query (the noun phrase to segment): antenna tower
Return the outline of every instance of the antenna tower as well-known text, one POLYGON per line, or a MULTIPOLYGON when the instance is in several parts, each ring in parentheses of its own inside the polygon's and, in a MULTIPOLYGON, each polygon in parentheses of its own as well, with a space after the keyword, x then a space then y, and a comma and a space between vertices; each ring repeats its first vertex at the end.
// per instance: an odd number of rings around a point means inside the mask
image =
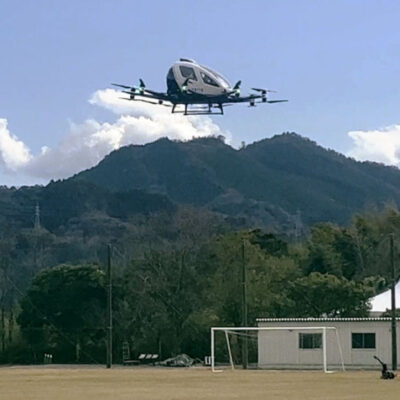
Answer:
POLYGON ((40 225, 40 207, 38 203, 37 202, 35 208, 35 212, 34 229, 36 230, 40 230, 41 226, 40 225))
POLYGON ((296 214, 295 217, 295 238, 296 242, 297 242, 302 234, 303 234, 304 228, 302 221, 301 214, 300 210, 298 209, 296 214))

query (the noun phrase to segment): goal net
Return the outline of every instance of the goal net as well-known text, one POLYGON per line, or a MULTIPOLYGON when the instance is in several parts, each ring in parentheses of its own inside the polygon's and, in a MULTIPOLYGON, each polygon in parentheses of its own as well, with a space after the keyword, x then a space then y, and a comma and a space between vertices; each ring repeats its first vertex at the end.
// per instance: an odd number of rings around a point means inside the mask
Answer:
POLYGON ((211 327, 211 368, 214 373, 226 369, 244 368, 271 369, 321 369, 327 373, 336 370, 345 370, 342 349, 336 327, 322 326, 318 327, 211 327))

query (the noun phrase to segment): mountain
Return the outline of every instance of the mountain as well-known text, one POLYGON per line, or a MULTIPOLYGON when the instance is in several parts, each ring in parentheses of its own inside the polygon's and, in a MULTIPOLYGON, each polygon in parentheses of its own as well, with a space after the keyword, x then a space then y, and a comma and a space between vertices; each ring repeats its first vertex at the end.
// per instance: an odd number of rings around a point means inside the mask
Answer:
POLYGON ((134 215, 148 215, 161 212, 173 213, 181 205, 210 210, 240 226, 268 227, 289 233, 303 224, 309 226, 316 222, 330 221, 342 224, 348 222, 353 214, 369 207, 380 207, 389 202, 400 205, 400 169, 369 162, 358 162, 334 151, 325 149, 310 140, 293 133, 286 133, 259 141, 238 150, 228 145, 220 138, 199 138, 184 142, 172 141, 165 138, 145 145, 133 145, 124 147, 111 153, 96 166, 67 179, 51 183, 44 187, 38 186, 15 188, 0 187, 0 223, 18 227, 29 227, 33 225, 35 204, 40 204, 42 226, 54 232, 67 226, 71 221, 75 224, 92 212, 115 221, 126 221, 134 215))
POLYGON ((352 214, 366 207, 375 206, 381 206, 391 201, 399 204, 400 196, 400 170, 394 167, 388 167, 380 164, 368 162, 358 162, 331 150, 326 150, 312 141, 301 137, 295 134, 286 134, 266 139, 248 146, 244 151, 249 157, 256 160, 275 175, 280 177, 281 185, 277 190, 282 204, 289 210, 294 211, 294 207, 298 207, 304 216, 309 216, 309 222, 330 221, 345 223, 352 214))
POLYGON ((143 146, 133 145, 125 147, 111 153, 95 167, 77 174, 71 180, 91 183, 114 192, 130 190, 139 190, 168 197, 174 203, 206 207, 226 215, 245 218, 251 224, 261 225, 282 224, 288 228, 293 222, 296 214, 300 212, 304 223, 311 224, 320 221, 348 222, 352 214, 367 207, 375 206, 380 207, 389 201, 400 205, 400 170, 375 163, 356 161, 331 150, 327 150, 310 140, 293 133, 284 133, 252 144, 239 150, 234 149, 218 138, 198 138, 184 143, 163 139, 143 146))
POLYGON ((40 186, 14 188, 0 187, 0 232, 1 268, 12 264, 13 279, 23 289, 38 270, 63 263, 104 263, 107 243, 113 243, 125 256, 125 260, 143 257, 149 249, 159 251, 176 246, 203 243, 214 235, 240 228, 264 228, 291 236, 317 222, 330 221, 345 225, 353 214, 368 207, 380 207, 389 202, 400 205, 400 170, 373 163, 361 163, 330 150, 325 149, 310 140, 291 133, 259 141, 239 150, 234 149, 218 138, 199 138, 184 143, 164 139, 142 146, 127 146, 111 153, 96 166, 67 179, 40 186))
POLYGON ((140 190, 127 188, 121 192, 113 191, 90 182, 68 179, 49 183, 46 187, 39 186, 12 188, 0 187, 0 226, 9 226, 15 229, 33 227, 34 221, 35 205, 39 205, 41 224, 47 229, 54 232, 64 228, 68 224, 77 219, 81 219, 84 215, 96 212, 114 219, 125 220, 130 216, 137 214, 144 215, 160 211, 173 212, 176 207, 167 197, 154 193, 150 193, 140 190))

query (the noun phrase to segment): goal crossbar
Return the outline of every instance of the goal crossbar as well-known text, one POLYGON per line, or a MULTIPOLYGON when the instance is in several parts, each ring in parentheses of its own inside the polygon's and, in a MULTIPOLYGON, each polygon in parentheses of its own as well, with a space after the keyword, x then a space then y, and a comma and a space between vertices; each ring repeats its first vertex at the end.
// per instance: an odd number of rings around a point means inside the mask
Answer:
MULTIPOLYGON (((322 342, 323 364, 323 370, 325 373, 329 373, 327 366, 327 351, 326 346, 327 342, 326 333, 329 329, 335 331, 337 342, 341 360, 342 368, 344 372, 345 369, 342 350, 337 331, 336 327, 327 326, 311 327, 287 327, 211 327, 211 368, 212 372, 218 372, 222 371, 215 368, 215 347, 214 340, 216 331, 224 331, 226 336, 229 332, 242 331, 270 331, 285 330, 294 331, 292 330, 302 331, 309 330, 318 331, 322 333, 322 342)), ((230 358, 231 360, 231 353, 229 347, 228 348, 230 358)))

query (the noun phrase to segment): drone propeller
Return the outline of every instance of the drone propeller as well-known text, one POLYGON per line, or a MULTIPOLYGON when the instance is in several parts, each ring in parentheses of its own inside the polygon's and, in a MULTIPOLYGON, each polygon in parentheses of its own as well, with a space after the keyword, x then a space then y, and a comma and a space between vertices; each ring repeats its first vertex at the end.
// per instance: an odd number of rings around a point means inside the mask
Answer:
POLYGON ((171 107, 171 105, 170 104, 166 104, 162 102, 158 101, 158 102, 147 101, 149 100, 138 99, 137 101, 145 102, 146 103, 156 105, 161 105, 167 107, 171 107))
POLYGON ((139 86, 135 89, 138 89, 139 93, 140 94, 144 94, 146 85, 145 84, 143 80, 141 79, 139 79, 139 86))
POLYGON ((234 86, 230 92, 229 93, 229 94, 233 94, 237 97, 241 96, 240 95, 240 90, 241 80, 239 80, 234 86))
POLYGON ((137 94, 144 94, 145 90, 145 86, 146 88, 144 81, 141 79, 139 79, 139 86, 131 86, 114 83, 111 84, 114 86, 120 87, 125 89, 129 89, 130 92, 128 94, 132 95, 137 94))
POLYGON ((121 88, 134 90, 136 88, 134 88, 130 86, 120 84, 112 83, 110 83, 114 86, 121 87, 121 88))
POLYGON ((268 89, 254 88, 251 89, 258 92, 260 92, 261 96, 262 103, 263 102, 268 102, 267 97, 267 93, 272 92, 276 93, 276 91, 268 89))
POLYGON ((235 90, 239 89, 241 84, 241 80, 240 80, 234 85, 233 89, 235 90))
POLYGON ((135 99, 136 89, 134 88, 130 88, 130 91, 124 90, 122 90, 122 92, 128 94, 130 100, 134 100, 135 99))
POLYGON ((261 101, 255 101, 254 99, 250 100, 249 105, 249 107, 256 107, 257 105, 258 104, 267 103, 274 104, 272 103, 288 102, 288 100, 274 100, 268 101, 270 100, 264 100, 262 97, 261 101))
POLYGON ((265 94, 269 92, 276 93, 276 91, 274 90, 267 89, 255 88, 251 88, 252 90, 263 93, 265 94))
MULTIPOLYGON (((168 104, 157 102, 152 102, 147 100, 141 99, 135 99, 135 101, 145 102, 146 103, 156 105, 162 105, 166 107, 173 107, 169 104, 168 104)), ((120 97, 120 99, 124 100, 128 100, 129 101, 133 99, 129 98, 120 97)), ((127 93, 129 92, 124 92, 127 93)))

